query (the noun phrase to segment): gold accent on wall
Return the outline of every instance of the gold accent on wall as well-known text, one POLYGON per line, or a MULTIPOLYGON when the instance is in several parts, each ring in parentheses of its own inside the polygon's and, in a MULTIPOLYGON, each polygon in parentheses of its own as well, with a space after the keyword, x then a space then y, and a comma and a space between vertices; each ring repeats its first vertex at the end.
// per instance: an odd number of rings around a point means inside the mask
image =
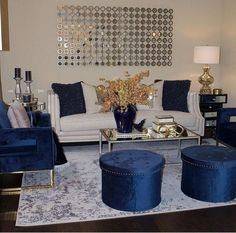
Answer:
POLYGON ((0 100, 3 100, 2 91, 1 77, 1 61, 0 63, 0 100))
MULTIPOLYGON (((0 0, 0 50, 5 51, 9 51, 10 47, 9 38, 9 29, 8 12, 8 0, 0 0)), ((2 94, 1 75, 1 60, 0 63, 0 100, 2 100, 3 99, 2 94)))
POLYGON ((1 39, 0 50, 7 51, 9 51, 10 47, 9 40, 9 30, 8 13, 8 0, 0 0, 0 13, 1 23, 0 27, 1 39))

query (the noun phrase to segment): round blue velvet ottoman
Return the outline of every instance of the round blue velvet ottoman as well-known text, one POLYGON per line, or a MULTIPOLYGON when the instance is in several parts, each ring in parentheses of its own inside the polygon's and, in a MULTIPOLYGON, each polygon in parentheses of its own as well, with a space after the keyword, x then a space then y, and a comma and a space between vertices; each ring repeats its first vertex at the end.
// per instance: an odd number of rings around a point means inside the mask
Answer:
POLYGON ((212 146, 206 146, 203 145, 199 146, 194 146, 183 149, 181 153, 182 163, 182 174, 181 189, 183 193, 192 198, 203 201, 212 202, 223 202, 231 200, 236 197, 236 150, 224 147, 212 146))
POLYGON ((122 150, 118 151, 110 152, 100 156, 100 166, 102 170, 102 199, 105 204, 112 208, 124 211, 141 211, 153 208, 159 204, 161 200, 161 193, 162 171, 164 164, 164 158, 160 155, 153 152, 142 150, 122 150))

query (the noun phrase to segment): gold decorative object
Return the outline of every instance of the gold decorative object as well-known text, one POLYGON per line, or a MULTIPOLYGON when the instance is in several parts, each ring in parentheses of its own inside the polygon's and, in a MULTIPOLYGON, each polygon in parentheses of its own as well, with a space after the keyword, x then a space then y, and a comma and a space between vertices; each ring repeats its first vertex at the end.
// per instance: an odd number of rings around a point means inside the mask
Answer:
POLYGON ((160 135, 165 138, 172 137, 178 137, 182 136, 183 133, 185 129, 184 128, 184 127, 174 122, 175 123, 165 124, 161 124, 157 125, 156 130, 155 128, 156 133, 160 135))
POLYGON ((108 138, 112 140, 123 139, 133 139, 142 138, 142 139, 150 137, 148 130, 146 128, 141 132, 140 132, 136 130, 134 130, 130 133, 119 133, 116 128, 115 130, 114 128, 112 129, 104 129, 104 132, 108 138))
POLYGON ((211 89, 209 85, 210 85, 214 82, 214 78, 209 74, 210 67, 207 65, 206 64, 203 68, 203 73, 199 78, 198 80, 201 85, 202 83, 202 88, 200 90, 200 94, 211 94, 211 89))
POLYGON ((194 63, 196 63, 205 64, 203 68, 203 73, 199 78, 198 80, 201 85, 202 83, 202 86, 200 90, 200 94, 212 94, 210 85, 214 82, 214 78, 209 74, 209 70, 210 70, 209 64, 219 64, 220 48, 217 46, 198 46, 194 48, 194 63))
POLYGON ((224 92, 222 91, 224 90, 216 88, 214 89, 213 90, 213 94, 216 95, 220 95, 224 92))

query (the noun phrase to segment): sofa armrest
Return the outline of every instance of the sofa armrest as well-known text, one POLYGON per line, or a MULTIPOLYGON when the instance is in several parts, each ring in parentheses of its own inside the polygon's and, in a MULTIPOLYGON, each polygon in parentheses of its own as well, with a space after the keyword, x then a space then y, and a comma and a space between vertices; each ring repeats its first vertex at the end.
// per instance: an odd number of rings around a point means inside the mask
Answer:
POLYGON ((48 112, 50 113, 51 117, 51 124, 57 134, 59 133, 61 129, 60 124, 60 108, 59 99, 58 95, 51 90, 49 91, 48 92, 48 112))
POLYGON ((189 112, 195 116, 196 116, 198 123, 199 127, 198 132, 202 137, 204 135, 205 121, 205 120, 200 111, 199 101, 199 97, 198 93, 190 91, 188 94, 188 106, 189 112))

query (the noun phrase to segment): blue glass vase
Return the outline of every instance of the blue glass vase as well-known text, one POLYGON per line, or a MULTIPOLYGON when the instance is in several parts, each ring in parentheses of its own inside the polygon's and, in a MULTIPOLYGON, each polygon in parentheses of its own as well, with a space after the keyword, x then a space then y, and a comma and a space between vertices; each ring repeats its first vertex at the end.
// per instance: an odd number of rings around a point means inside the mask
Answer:
POLYGON ((130 105, 129 104, 127 111, 121 111, 120 107, 118 107, 114 108, 114 115, 117 127, 117 131, 121 133, 128 133, 132 132, 133 127, 133 123, 136 115, 136 110, 134 106, 130 105))

